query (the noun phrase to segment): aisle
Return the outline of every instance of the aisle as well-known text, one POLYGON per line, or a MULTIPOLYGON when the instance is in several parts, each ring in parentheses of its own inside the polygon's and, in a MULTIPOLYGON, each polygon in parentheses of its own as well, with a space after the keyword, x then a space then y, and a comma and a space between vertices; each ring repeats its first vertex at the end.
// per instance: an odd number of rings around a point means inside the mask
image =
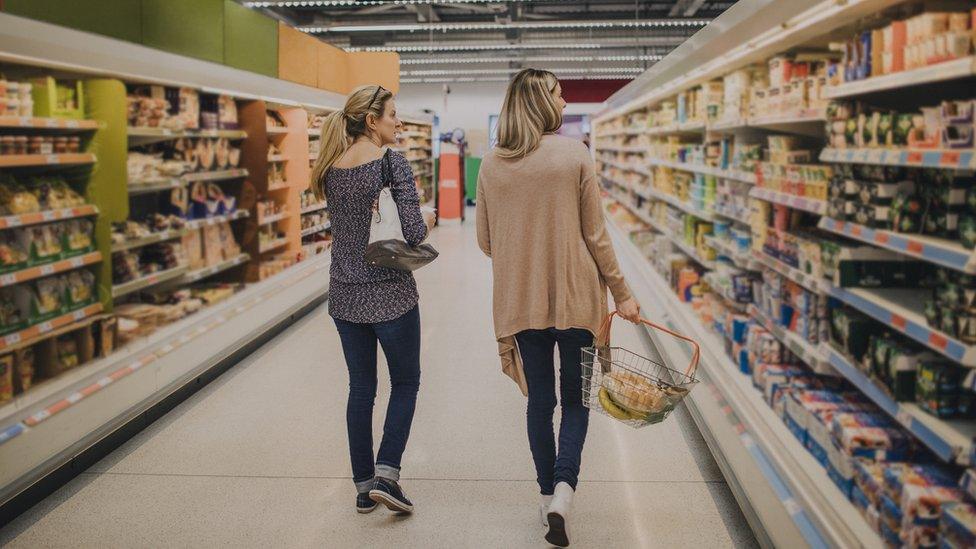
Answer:
MULTIPOLYGON (((412 517, 398 518, 381 509, 367 516, 356 515, 347 455, 344 416, 346 377, 336 332, 323 306, 4 529, 0 544, 15 547, 160 547, 164 546, 307 547, 545 547, 538 519, 538 496, 524 428, 524 397, 499 371, 490 321, 490 266, 475 245, 473 218, 463 226, 439 228, 434 239, 442 258, 418 274, 422 293, 423 373, 417 416, 403 465, 403 486, 418 510, 412 517)), ((748 547, 756 544, 718 469, 689 417, 682 412, 661 425, 636 432, 595 414, 592 418, 571 532, 574 547, 748 547)), ((637 329, 620 323, 613 335, 621 345, 637 348, 637 329)), ((377 419, 384 409, 389 390, 382 390, 377 400, 377 419)))

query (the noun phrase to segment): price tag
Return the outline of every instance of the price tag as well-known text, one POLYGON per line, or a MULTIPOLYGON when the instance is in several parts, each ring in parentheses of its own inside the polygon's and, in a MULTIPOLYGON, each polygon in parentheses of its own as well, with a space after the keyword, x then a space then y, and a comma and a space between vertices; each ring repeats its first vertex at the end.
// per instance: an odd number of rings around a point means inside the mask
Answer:
POLYGON ((45 127, 50 128, 55 128, 59 127, 59 121, 56 119, 50 118, 48 118, 44 120, 45 127))
POLYGON ((868 157, 868 162, 875 164, 879 164, 883 162, 883 158, 884 152, 882 149, 874 149, 869 152, 868 157))
POLYGON ((98 380, 97 384, 103 388, 112 383, 112 379, 108 377, 105 377, 98 380))
POLYGON ((891 314, 891 324, 900 330, 905 330, 907 323, 906 319, 896 314, 891 314))
POLYGON ((875 241, 880 244, 887 244, 889 241, 889 234, 881 232, 875 232, 875 241))
POLYGON ((46 164, 58 164, 60 163, 60 159, 58 155, 54 154, 47 154, 49 155, 45 155, 45 160, 46 164))
POLYGON ((921 164, 923 160, 923 153, 920 151, 910 151, 905 158, 905 162, 909 164, 921 164))
POLYGON ((76 392, 68 396, 65 400, 69 402, 70 404, 74 404, 82 400, 83 396, 81 393, 76 392))
POLYGON ((40 333, 45 333, 53 330, 54 328, 53 324, 49 321, 45 321, 38 325, 38 329, 40 333))
POLYGON ((855 237, 860 237, 862 232, 862 227, 858 225, 853 225, 850 229, 850 233, 855 237))
POLYGON ((924 251, 924 246, 921 242, 913 240, 909 240, 906 245, 906 250, 910 253, 922 255, 924 251))
POLYGON ((84 263, 83 259, 80 257, 75 257, 77 258, 72 258, 70 261, 70 266, 74 268, 76 268, 81 267, 84 263))
POLYGON ((80 125, 79 121, 75 120, 68 120, 64 123, 67 128, 76 129, 80 127, 80 125))
POLYGON ((40 266, 39 271, 41 276, 46 276, 54 273, 55 271, 54 266, 51 264, 40 266))
POLYGON ((7 286, 16 283, 16 276, 13 274, 6 274, 1 276, 0 277, 0 285, 7 286))
POLYGON ((76 321, 80 320, 86 316, 87 316, 87 314, 85 310, 79 310, 72 313, 72 317, 74 321, 76 321))
POLYGON ((4 219, 4 220, 0 225, 7 227, 18 227, 23 224, 23 220, 21 216, 11 216, 4 219))
POLYGON ((940 161, 940 166, 947 167, 954 167, 959 165, 960 157, 960 153, 956 151, 947 151, 941 154, 940 161))
POLYGON ((19 343, 21 340, 21 333, 17 332, 12 334, 8 335, 4 338, 4 341, 7 346, 13 345, 19 343))
POLYGON ((931 332, 928 337, 928 341, 930 345, 936 348, 944 351, 948 344, 948 339, 944 336, 935 332, 931 332))

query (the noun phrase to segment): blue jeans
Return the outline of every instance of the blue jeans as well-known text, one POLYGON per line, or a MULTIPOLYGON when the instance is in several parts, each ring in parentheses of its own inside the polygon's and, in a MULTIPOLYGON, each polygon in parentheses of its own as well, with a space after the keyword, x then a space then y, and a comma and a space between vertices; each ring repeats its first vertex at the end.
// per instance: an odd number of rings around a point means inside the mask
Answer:
POLYGON ((588 427, 589 410, 583 405, 581 359, 581 349, 592 345, 594 337, 591 332, 581 329, 561 330, 551 328, 540 330, 528 330, 517 333, 516 337, 528 388, 527 427, 529 442, 542 495, 553 495, 555 483, 566 482, 575 490, 580 469, 582 451, 588 427), (558 455, 553 428, 553 415, 557 402, 555 393, 554 348, 558 343, 560 358, 560 378, 559 382, 562 416, 559 432, 558 455))
POLYGON ((340 337, 349 374, 349 394, 346 413, 350 455, 353 472, 353 480, 360 492, 367 491, 374 476, 384 477, 395 481, 399 480, 400 461, 408 439, 414 413, 420 381, 420 324, 419 307, 414 308, 397 319, 379 323, 363 324, 334 319, 340 337), (387 359, 392 389, 385 420, 383 436, 374 466, 372 427, 372 417, 377 387, 377 340, 387 359))

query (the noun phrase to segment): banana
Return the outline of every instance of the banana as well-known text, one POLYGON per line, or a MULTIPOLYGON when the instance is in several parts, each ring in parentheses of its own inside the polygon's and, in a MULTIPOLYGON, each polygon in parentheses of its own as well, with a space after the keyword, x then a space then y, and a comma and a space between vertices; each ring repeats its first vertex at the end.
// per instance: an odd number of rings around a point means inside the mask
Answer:
POLYGON ((632 419, 634 419, 629 413, 614 403, 606 389, 601 386, 599 393, 599 400, 601 405, 608 414, 617 419, 625 421, 632 419))

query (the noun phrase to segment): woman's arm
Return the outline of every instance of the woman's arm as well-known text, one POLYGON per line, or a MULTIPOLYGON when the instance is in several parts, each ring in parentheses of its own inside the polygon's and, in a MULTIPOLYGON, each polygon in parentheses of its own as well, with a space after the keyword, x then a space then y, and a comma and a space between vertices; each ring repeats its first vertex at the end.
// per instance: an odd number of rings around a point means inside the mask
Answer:
POLYGON ((582 160, 581 179, 581 202, 580 207, 583 236, 587 246, 611 292, 616 303, 621 304, 631 299, 632 295, 620 271, 616 256, 606 230, 601 195, 592 161, 584 148, 585 156, 582 160))
POLYGON ((480 172, 479 174, 476 198, 476 213, 477 235, 478 243, 480 248, 487 256, 491 257, 490 236, 487 207, 488 209, 487 200, 481 182, 480 172))
POLYGON ((420 244, 427 237, 428 229, 420 209, 419 198, 413 173, 410 165, 403 155, 397 152, 390 152, 390 162, 392 171, 391 194, 397 205, 404 237, 408 244, 415 246, 420 244))

